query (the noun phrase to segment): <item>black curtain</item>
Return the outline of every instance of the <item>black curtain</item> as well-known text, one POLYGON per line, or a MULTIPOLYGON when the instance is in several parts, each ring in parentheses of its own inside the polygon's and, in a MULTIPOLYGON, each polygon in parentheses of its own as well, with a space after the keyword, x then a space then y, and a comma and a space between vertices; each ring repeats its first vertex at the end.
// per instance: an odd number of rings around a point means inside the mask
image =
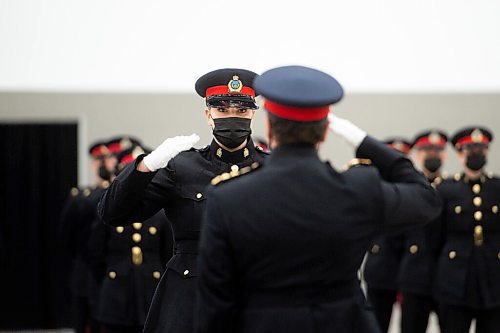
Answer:
POLYGON ((0 329, 54 328, 68 326, 69 310, 68 282, 69 272, 69 260, 58 240, 60 212, 63 204, 68 197, 69 189, 77 184, 77 124, 0 124, 0 150, 2 158, 0 165, 0 309, 0 329))

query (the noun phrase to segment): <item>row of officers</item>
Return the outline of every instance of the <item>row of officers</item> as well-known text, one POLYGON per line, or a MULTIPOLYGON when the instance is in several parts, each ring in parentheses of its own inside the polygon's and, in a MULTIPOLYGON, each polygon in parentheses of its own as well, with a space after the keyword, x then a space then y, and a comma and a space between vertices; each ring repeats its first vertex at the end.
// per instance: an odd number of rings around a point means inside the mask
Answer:
MULTIPOLYGON (((144 332, 191 333, 197 325, 199 332, 216 332, 211 327, 228 327, 229 317, 217 317, 217 307, 227 304, 225 285, 216 282, 222 276, 217 269, 230 269, 233 264, 244 273, 242 262, 223 261, 223 255, 207 258, 199 244, 202 219, 211 217, 206 213, 209 188, 241 178, 258 179, 272 172, 269 182, 280 181, 280 186, 261 191, 244 205, 263 205, 247 213, 252 216, 264 211, 271 211, 253 222, 252 231, 261 223, 275 224, 275 217, 285 216, 293 220, 307 213, 311 221, 299 221, 304 229, 338 209, 350 216, 331 216, 332 225, 348 219, 373 222, 360 211, 348 210, 349 197, 341 197, 320 211, 312 210, 310 186, 325 190, 326 182, 312 184, 304 170, 309 170, 335 188, 338 181, 349 181, 354 194, 360 195, 364 177, 375 183, 381 178, 388 182, 401 182, 394 190, 384 187, 387 198, 374 197, 383 207, 363 206, 371 212, 384 211, 388 216, 379 216, 381 221, 391 221, 393 228, 378 228, 367 224, 351 231, 347 223, 341 223, 342 234, 352 232, 363 234, 363 243, 345 245, 355 252, 368 251, 363 273, 367 286, 367 297, 371 310, 358 310, 365 301, 352 291, 358 288, 349 283, 316 296, 342 298, 335 301, 335 321, 328 304, 316 303, 314 299, 301 301, 312 305, 299 316, 293 315, 296 304, 251 309, 252 322, 246 322, 247 331, 271 332, 286 327, 289 332, 328 331, 314 324, 314 330, 302 330, 290 323, 305 321, 334 323, 340 332, 379 332, 387 330, 393 303, 399 298, 403 306, 402 332, 425 332, 430 311, 436 311, 440 319, 441 331, 449 333, 467 332, 473 318, 478 333, 499 332, 500 326, 494 321, 500 313, 500 287, 495 283, 500 278, 500 225, 497 212, 500 199, 500 181, 484 172, 489 145, 493 138, 489 130, 480 126, 468 127, 456 132, 450 140, 463 166, 463 172, 453 177, 444 177, 439 170, 445 159, 444 149, 448 139, 442 131, 432 130, 418 135, 413 143, 393 142, 392 146, 405 153, 414 150, 414 160, 430 182, 425 182, 408 161, 340 118, 336 118, 330 128, 334 133, 341 132, 357 147, 358 159, 342 174, 326 163, 318 163, 316 149, 326 136, 321 131, 327 125, 328 105, 339 101, 344 92, 333 78, 305 68, 291 66, 261 80, 261 92, 267 93, 265 107, 269 117, 270 145, 282 144, 270 154, 252 141, 251 122, 258 107, 253 82, 260 77, 251 71, 240 69, 222 69, 205 74, 195 84, 196 91, 206 102, 204 115, 213 132, 213 140, 204 148, 193 148, 199 139, 197 135, 171 137, 153 151, 129 156, 110 185, 105 180, 94 198, 101 198, 95 215, 96 200, 91 200, 94 221, 88 235, 78 233, 87 250, 80 254, 80 260, 89 267, 96 284, 99 296, 90 296, 94 305, 93 317, 104 323, 108 331, 139 331, 144 323, 144 332), (146 221, 165 212, 173 240, 173 255, 164 267, 160 265, 171 256, 167 249, 156 248, 159 260, 151 260, 144 247, 160 232, 152 235, 146 221), (137 286, 128 285, 124 291, 112 291, 122 277, 133 284, 131 276, 161 277, 148 310, 140 310, 136 299, 146 294, 137 286), (284 202, 270 210, 266 205, 289 194, 303 199, 294 206, 284 202), (283 183, 280 177, 292 167, 302 164, 294 173, 295 188, 283 183), (436 201, 429 183, 433 184, 442 199, 442 214, 437 217, 436 201), (426 220, 430 215, 434 219, 423 227, 408 229, 416 221, 426 220), (124 239, 122 250, 116 252, 112 238, 124 239), (216 301, 200 298, 196 315, 197 291, 203 296, 212 295, 216 301), (373 172, 368 159, 380 170, 380 176, 373 172), (376 237, 370 247, 363 244, 372 235, 376 237), (313 127, 306 131, 293 131, 303 125, 313 127), (396 215, 409 221, 392 221, 396 215), (135 274, 137 267, 145 267, 144 272, 135 274), (199 307, 205 301, 214 306, 199 307), (291 211, 279 211, 284 205, 291 211)), ((343 266, 335 274, 326 276, 322 260, 303 260, 304 267, 276 284, 280 286, 301 279, 312 281, 315 274, 329 281, 342 277, 343 266)), ((264 274, 288 265, 285 259, 277 266, 265 265, 265 261, 277 259, 285 249, 267 250, 267 258, 253 258, 264 261, 255 278, 264 283, 271 281, 278 275, 264 274)), ((234 218, 233 232, 251 216, 242 216, 245 207, 226 205, 216 211, 221 219, 234 218)), ((343 247, 327 244, 334 250, 332 262, 355 269, 360 266, 342 257, 343 247)), ((96 172, 105 177, 113 164, 100 157, 96 172)), ((234 200, 242 198, 247 188, 235 183, 234 200)), ((291 251, 298 254, 289 261, 308 257, 315 246, 304 252, 291 251)), ((252 241, 244 247, 249 253, 265 250, 252 247, 252 241)), ((287 292, 270 295, 286 298, 287 292)), ((312 289, 321 290, 321 285, 314 285, 312 289)), ((302 246, 307 240, 296 239, 302 246)), ((243 320, 236 315, 231 321, 243 320)))
POLYGON ((98 182, 94 186, 83 188, 72 188, 68 199, 61 216, 61 237, 72 258, 72 274, 70 283, 71 299, 72 326, 77 333, 95 333, 142 332, 153 294, 167 262, 173 254, 173 238, 171 228, 163 212, 159 212, 147 219, 134 221, 129 225, 110 227, 102 223, 97 216, 98 201, 115 177, 138 156, 148 151, 138 139, 128 136, 122 136, 97 142, 90 147, 91 168, 98 182))

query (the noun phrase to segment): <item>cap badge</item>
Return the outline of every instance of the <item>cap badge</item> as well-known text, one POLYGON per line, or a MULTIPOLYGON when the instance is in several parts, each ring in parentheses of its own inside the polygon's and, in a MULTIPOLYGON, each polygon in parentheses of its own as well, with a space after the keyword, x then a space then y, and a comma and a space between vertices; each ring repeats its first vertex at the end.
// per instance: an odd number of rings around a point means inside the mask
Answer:
POLYGON ((474 143, 479 143, 483 141, 483 134, 480 129, 475 129, 471 134, 471 138, 474 143))
POLYGON ((122 150, 124 150, 130 148, 132 145, 132 143, 130 139, 126 138, 125 138, 120 141, 120 146, 122 150))
POLYGON ((404 148, 404 144, 402 142, 396 141, 392 144, 394 148, 398 150, 402 150, 404 148))
POLYGON ((140 155, 145 153, 143 149, 139 146, 137 146, 133 149, 132 154, 133 158, 135 159, 140 155))
POLYGON ((238 76, 236 75, 234 75, 232 79, 233 80, 230 80, 228 84, 228 88, 230 93, 240 93, 243 87, 243 85, 238 76))
POLYGON ((433 132, 429 134, 428 138, 430 143, 433 144, 438 144, 440 141, 441 137, 438 133, 434 132, 433 132))

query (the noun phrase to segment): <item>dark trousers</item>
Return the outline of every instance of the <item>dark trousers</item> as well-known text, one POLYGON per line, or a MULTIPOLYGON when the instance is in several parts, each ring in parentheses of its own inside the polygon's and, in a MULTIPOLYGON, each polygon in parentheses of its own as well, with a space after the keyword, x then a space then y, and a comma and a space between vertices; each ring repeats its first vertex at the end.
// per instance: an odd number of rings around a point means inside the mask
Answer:
POLYGON ((478 309, 460 306, 441 304, 440 311, 443 315, 445 331, 447 333, 468 333, 469 331, 472 319, 476 318, 476 333, 496 333, 500 332, 500 306, 489 309, 478 309))
MULTIPOLYGON (((425 333, 427 329, 430 312, 435 311, 439 318, 441 327, 441 319, 438 312, 438 303, 430 296, 404 292, 403 293, 401 308, 402 315, 401 320, 401 333, 425 333)), ((441 328, 443 332, 445 331, 441 328)))
POLYGON ((382 332, 388 332, 393 308, 393 305, 396 301, 397 293, 396 291, 373 288, 368 287, 367 292, 368 300, 374 312, 382 332))
POLYGON ((72 315, 73 327, 76 333, 99 333, 100 329, 98 323, 92 319, 92 314, 91 309, 88 298, 84 297, 80 297, 76 295, 72 295, 72 315))
POLYGON ((142 333, 143 329, 143 326, 132 326, 114 325, 102 324, 103 328, 103 333, 142 333))

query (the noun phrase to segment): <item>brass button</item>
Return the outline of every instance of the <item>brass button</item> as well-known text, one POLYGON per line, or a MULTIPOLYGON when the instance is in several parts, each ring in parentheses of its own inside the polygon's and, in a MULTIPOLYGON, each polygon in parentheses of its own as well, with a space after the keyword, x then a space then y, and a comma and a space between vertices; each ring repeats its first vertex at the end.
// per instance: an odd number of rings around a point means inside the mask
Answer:
POLYGON ((131 248, 132 254, 132 263, 136 265, 141 265, 143 261, 142 249, 140 247, 136 246, 135 246, 131 248))
POLYGON ((462 210, 462 207, 460 206, 455 206, 454 210, 456 214, 460 214, 462 210))
POLYGON ((158 271, 154 271, 153 273, 153 277, 156 279, 160 279, 161 275, 162 274, 158 271))
POLYGON ((136 246, 135 246, 133 247, 132 248, 132 253, 138 255, 136 254, 140 254, 142 251, 140 247, 136 246))
POLYGON ((124 231, 124 227, 122 226, 118 226, 116 227, 116 231, 119 235, 120 234, 124 231))
POLYGON ((201 193, 197 193, 196 196, 197 200, 198 199, 202 198, 203 194, 201 193))
POLYGON ((474 244, 477 246, 482 246, 484 241, 483 234, 483 228, 481 225, 477 225, 474 229, 474 244))
POLYGON ((237 165, 232 165, 231 167, 231 171, 234 172, 238 172, 239 168, 237 165))
POLYGON ((153 226, 150 226, 148 230, 151 235, 155 235, 157 232, 157 228, 153 226))
POLYGON ((500 259, 500 253, 499 251, 497 255, 498 259, 500 259))
POLYGON ((112 271, 111 270, 108 274, 109 278, 111 279, 115 279, 117 275, 116 272, 112 271))
POLYGON ((456 251, 453 251, 453 250, 449 252, 449 259, 454 259, 456 256, 456 251))
POLYGON ((135 243, 139 243, 140 242, 142 238, 141 234, 137 233, 135 233, 132 235, 132 239, 135 243))
POLYGON ((380 246, 378 244, 374 244, 371 249, 371 252, 374 254, 378 253, 380 250, 380 246))
POLYGON ((411 245, 410 248, 410 253, 413 254, 417 253, 418 251, 418 246, 416 245, 411 245))
POLYGON ((137 230, 141 229, 142 225, 142 223, 140 222, 136 222, 132 224, 133 228, 136 230, 137 230))
POLYGON ((473 193, 478 194, 479 194, 481 190, 481 186, 478 184, 474 184, 476 185, 473 185, 472 189, 473 193))
POLYGON ((70 192, 71 196, 75 197, 76 196, 80 193, 79 192, 78 188, 74 187, 73 187, 70 192))
POLYGON ((185 277, 186 276, 189 274, 189 270, 185 270, 183 273, 185 277))
POLYGON ((457 172, 454 176, 454 178, 457 182, 458 181, 461 179, 461 175, 458 173, 457 172))
POLYGON ((498 207, 499 206, 496 205, 492 206, 492 212, 495 214, 499 213, 498 212, 498 207))
POLYGON ((83 192, 83 193, 85 197, 89 197, 91 193, 91 190, 89 189, 85 189, 83 192))
POLYGON ((102 188, 105 189, 109 188, 110 184, 109 181, 103 181, 101 185, 102 188))
POLYGON ((478 225, 474 227, 474 234, 477 235, 481 235, 483 230, 482 226, 480 225, 478 225))
POLYGON ((481 206, 482 202, 482 201, 481 197, 475 197, 473 200, 473 204, 477 207, 481 206))
POLYGON ((482 215, 483 216, 481 211, 476 211, 474 214, 474 218, 476 221, 480 221, 482 219, 482 215))

